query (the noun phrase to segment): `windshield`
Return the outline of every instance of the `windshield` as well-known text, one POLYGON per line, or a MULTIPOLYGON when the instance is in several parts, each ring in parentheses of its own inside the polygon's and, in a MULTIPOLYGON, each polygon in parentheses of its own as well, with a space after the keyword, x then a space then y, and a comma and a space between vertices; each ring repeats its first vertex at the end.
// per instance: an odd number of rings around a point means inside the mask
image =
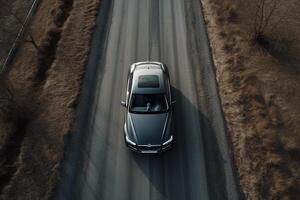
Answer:
POLYGON ((139 113, 151 113, 164 112, 168 111, 168 106, 166 98, 164 94, 133 94, 132 97, 130 108, 130 112, 139 113))

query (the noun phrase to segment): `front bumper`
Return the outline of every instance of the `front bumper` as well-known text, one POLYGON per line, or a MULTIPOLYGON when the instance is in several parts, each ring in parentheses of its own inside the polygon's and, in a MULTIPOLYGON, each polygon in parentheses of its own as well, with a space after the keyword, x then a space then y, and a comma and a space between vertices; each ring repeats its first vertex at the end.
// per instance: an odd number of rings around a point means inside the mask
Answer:
POLYGON ((139 153, 147 154, 151 154, 162 153, 171 149, 173 145, 173 143, 172 143, 165 145, 150 145, 152 146, 144 145, 133 145, 129 143, 126 142, 127 147, 133 151, 139 153))
POLYGON ((161 153, 170 150, 172 147, 174 142, 173 140, 173 136, 171 136, 170 141, 168 141, 162 144, 156 145, 138 145, 129 139, 127 135, 127 131, 126 122, 124 125, 124 133, 125 143, 127 147, 133 151, 139 153, 150 154, 161 153))

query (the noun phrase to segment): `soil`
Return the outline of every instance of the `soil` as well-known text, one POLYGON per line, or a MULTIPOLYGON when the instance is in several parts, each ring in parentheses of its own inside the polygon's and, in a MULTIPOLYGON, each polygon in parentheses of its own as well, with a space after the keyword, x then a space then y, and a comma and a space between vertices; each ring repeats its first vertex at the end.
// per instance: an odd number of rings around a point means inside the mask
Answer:
POLYGON ((60 179, 62 165, 72 129, 72 125, 83 78, 93 31, 101 0, 43 0, 31 22, 30 31, 39 47, 39 51, 30 43, 22 43, 16 54, 14 59, 7 72, 1 79, 1 94, 4 100, 0 102, 0 154, 1 158, 0 169, 0 199, 53 199, 57 185, 60 179), (8 90, 12 93, 11 99, 8 90))
POLYGON ((267 25, 258 35, 260 37, 254 37, 255 31, 254 27, 258 1, 246 0, 202 0, 216 70, 223 110, 228 126, 235 161, 238 171, 242 189, 246 199, 297 199, 300 195, 300 98, 299 92, 300 84, 300 66, 299 62, 300 48, 300 15, 298 11, 300 7, 300 2, 295 0, 281 1, 265 1, 265 13, 270 13, 273 7, 273 2, 277 2, 276 8, 267 25))

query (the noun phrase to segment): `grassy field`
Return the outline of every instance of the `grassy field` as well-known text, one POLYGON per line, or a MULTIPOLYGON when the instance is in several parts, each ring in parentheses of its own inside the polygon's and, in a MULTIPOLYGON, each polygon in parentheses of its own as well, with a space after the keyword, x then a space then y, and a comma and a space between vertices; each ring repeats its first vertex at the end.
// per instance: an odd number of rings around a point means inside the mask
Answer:
POLYGON ((230 134, 235 163, 238 169, 241 187, 246 199, 297 199, 300 195, 300 145, 300 96, 299 92, 300 84, 300 64, 299 60, 300 52, 300 16, 299 12, 300 2, 295 0, 253 0, 202 0, 216 68, 222 103, 230 134))
MULTIPOLYGON (((1 23, 0 31, 0 63, 3 63, 8 54, 9 51, 21 27, 21 25, 18 21, 11 13, 13 13, 21 19, 25 19, 26 16, 33 2, 33 0, 12 0, 10 1, 0 0, 0 13, 0 25, 1 23)), ((0 68, 1 70, 1 65, 0 68)))
POLYGON ((6 76, 1 76, 0 91, 0 199, 53 199, 56 187, 59 180, 66 147, 69 141, 77 103, 85 70, 85 66, 89 51, 94 26, 100 4, 100 0, 50 0, 41 2, 40 6, 32 20, 30 32, 38 45, 38 49, 30 42, 23 42, 17 52, 6 76))

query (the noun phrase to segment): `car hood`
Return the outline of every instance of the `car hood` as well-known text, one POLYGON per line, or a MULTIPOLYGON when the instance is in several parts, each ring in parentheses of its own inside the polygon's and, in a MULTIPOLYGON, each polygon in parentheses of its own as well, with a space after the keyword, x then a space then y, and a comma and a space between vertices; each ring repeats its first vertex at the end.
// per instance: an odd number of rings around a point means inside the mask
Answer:
POLYGON ((130 126, 133 126, 135 137, 137 141, 135 142, 139 145, 149 145, 147 144, 156 145, 161 144, 164 132, 164 131, 168 117, 168 113, 146 114, 141 114, 129 113, 128 119, 132 121, 131 122, 129 121, 130 126))

